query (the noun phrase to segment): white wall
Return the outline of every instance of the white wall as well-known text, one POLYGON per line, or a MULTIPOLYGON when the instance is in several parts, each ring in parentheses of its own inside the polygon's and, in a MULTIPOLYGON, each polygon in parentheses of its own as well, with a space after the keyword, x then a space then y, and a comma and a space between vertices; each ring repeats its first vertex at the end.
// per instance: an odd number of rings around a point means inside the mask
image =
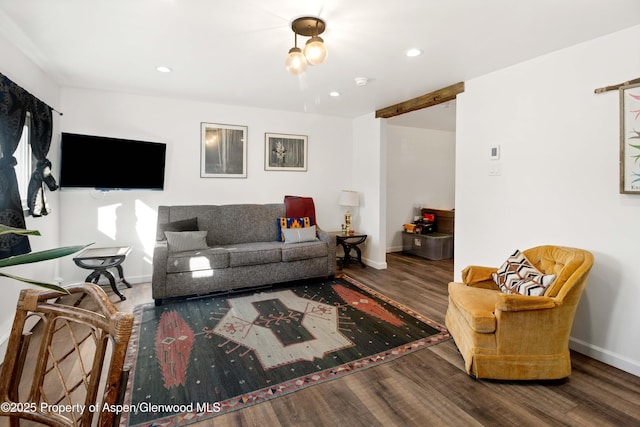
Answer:
POLYGON ((386 268, 386 253, 385 249, 386 235, 386 155, 386 124, 384 120, 376 119, 373 112, 353 120, 354 131, 353 140, 353 158, 349 169, 353 186, 349 189, 360 192, 360 207, 356 210, 355 228, 369 235, 362 249, 363 261, 375 268, 382 269, 386 268))
POLYGON ((457 100, 455 277, 465 265, 474 264, 499 266, 515 248, 525 249, 542 243, 581 247, 594 253, 595 261, 585 293, 578 308, 572 332, 572 348, 640 376, 640 281, 640 266, 637 253, 640 236, 640 196, 619 194, 619 97, 617 91, 594 95, 594 89, 640 77, 640 25, 630 29, 588 42, 465 82, 465 91, 457 100), (501 146, 501 176, 489 176, 489 148, 497 143, 501 146))
MULTIPOLYGON (((189 101, 64 88, 61 96, 64 115, 61 131, 162 142, 168 144, 165 191, 117 191, 102 193, 92 190, 62 190, 60 197, 61 208, 60 231, 63 245, 93 242, 97 245, 129 245, 134 248, 124 265, 125 276, 134 283, 150 279, 152 254, 155 235, 157 207, 162 204, 282 203, 285 194, 310 196, 315 199, 318 224, 326 230, 339 230, 344 218, 337 201, 341 189, 352 186, 350 175, 343 172, 351 170, 353 138, 352 121, 348 119, 189 101), (248 175, 246 179, 200 178, 200 122, 248 125, 248 175), (308 135, 308 172, 264 171, 264 136, 265 132, 308 135)), ((83 280, 87 273, 70 262, 60 265, 64 284, 83 280)), ((87 159, 87 168, 100 160, 98 154, 95 159, 87 159)))
POLYGON ((387 193, 386 252, 402 251, 402 225, 413 221, 413 215, 419 215, 421 207, 444 209, 455 209, 455 132, 387 125, 387 132, 387 193))
MULTIPOLYGON (((5 39, 0 36, 0 56, 2 60, 0 67, 0 72, 32 94, 54 108, 59 109, 59 89, 41 70, 5 39)), ((30 237, 31 246, 33 251, 45 250, 58 246, 58 222, 59 215, 58 192, 47 192, 47 199, 54 214, 38 218, 26 217, 27 228, 40 230, 41 237, 30 237)), ((2 298, 0 298, 0 360, 4 355, 14 315, 19 290, 29 286, 24 283, 5 278, 0 278, 0 286, 2 290, 2 298)), ((7 271, 22 277, 34 278, 46 281, 53 281, 57 275, 57 261, 48 261, 41 263, 24 266, 10 267, 7 271)), ((59 116, 54 113, 54 133, 58 129, 60 121, 59 116)), ((55 149, 50 152, 50 160, 55 164, 57 160, 57 153, 55 149)))

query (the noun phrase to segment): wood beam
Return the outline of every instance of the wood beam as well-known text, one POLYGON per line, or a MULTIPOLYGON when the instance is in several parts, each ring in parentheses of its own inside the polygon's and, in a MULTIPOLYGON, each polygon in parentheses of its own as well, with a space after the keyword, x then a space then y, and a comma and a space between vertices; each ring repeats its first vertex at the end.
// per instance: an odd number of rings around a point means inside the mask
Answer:
POLYGON ((436 105, 456 99, 457 94, 464 92, 464 82, 460 82, 455 84, 415 98, 387 107, 380 109, 376 111, 376 118, 388 118, 436 105))

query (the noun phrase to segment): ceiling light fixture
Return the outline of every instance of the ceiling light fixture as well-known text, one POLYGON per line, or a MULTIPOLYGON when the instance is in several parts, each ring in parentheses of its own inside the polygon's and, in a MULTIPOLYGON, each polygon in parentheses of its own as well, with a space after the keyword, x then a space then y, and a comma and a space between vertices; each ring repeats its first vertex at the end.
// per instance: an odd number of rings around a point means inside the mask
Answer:
POLYGON ((416 48, 413 48, 406 51, 406 56, 409 57, 416 57, 420 55, 421 55, 422 51, 421 50, 416 48))
POLYGON ((294 47, 290 49, 285 65, 288 72, 297 75, 305 71, 307 64, 312 65, 318 65, 324 62, 327 56, 327 50, 323 40, 319 35, 325 31, 326 25, 322 19, 315 17, 303 17, 295 19, 292 23, 291 27, 294 33, 294 47), (310 38, 305 45, 304 51, 297 47, 297 35, 305 36, 310 38))
POLYGON ((164 66, 159 66, 155 69, 157 69, 157 71, 164 73, 168 73, 172 71, 172 69, 168 67, 164 66))

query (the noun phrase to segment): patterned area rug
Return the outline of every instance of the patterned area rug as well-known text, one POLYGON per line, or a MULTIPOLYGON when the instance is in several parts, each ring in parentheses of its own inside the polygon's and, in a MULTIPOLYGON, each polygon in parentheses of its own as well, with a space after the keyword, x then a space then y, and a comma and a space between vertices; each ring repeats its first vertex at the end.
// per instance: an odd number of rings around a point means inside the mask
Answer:
POLYGON ((287 287, 277 287, 264 291, 205 297, 156 307, 150 303, 135 308, 136 320, 128 354, 128 365, 132 366, 120 425, 145 426, 181 426, 245 407, 390 360, 451 338, 446 329, 350 278, 344 276, 335 280, 311 281, 287 287))

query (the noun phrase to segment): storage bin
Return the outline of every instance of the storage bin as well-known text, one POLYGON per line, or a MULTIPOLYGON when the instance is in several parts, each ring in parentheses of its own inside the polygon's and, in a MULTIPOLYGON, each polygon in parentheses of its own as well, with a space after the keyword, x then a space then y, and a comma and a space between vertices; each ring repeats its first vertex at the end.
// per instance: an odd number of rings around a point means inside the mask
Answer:
POLYGON ((449 234, 439 233, 425 234, 425 235, 403 232, 403 252, 411 254, 432 260, 436 260, 449 259, 453 257, 453 235, 449 234))

